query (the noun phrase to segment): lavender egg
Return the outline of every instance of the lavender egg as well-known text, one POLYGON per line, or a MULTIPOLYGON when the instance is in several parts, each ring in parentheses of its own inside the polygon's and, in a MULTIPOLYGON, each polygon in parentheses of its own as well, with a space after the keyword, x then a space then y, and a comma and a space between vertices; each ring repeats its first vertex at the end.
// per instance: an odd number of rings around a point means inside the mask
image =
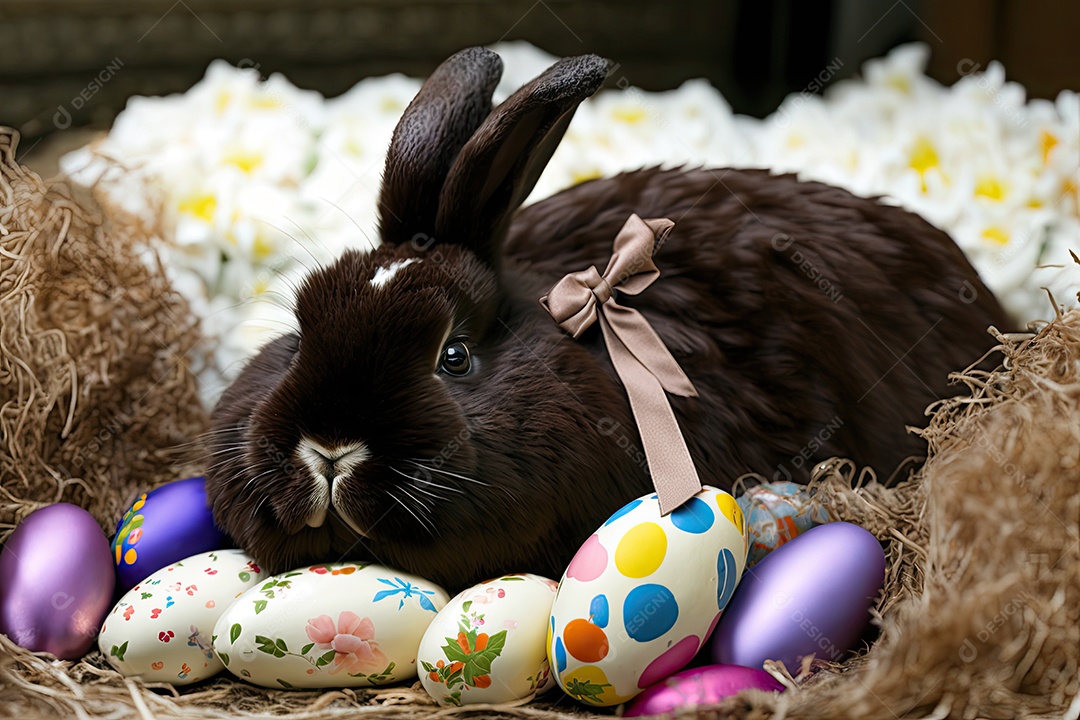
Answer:
POLYGON ((139 496, 118 524, 112 546, 118 586, 125 593, 144 579, 160 569, 191 556, 227 547, 228 539, 216 526, 206 497, 204 477, 196 477, 169 483, 139 496))
POLYGON ((9 537, 0 553, 0 630, 17 644, 29 650, 49 652, 62 659, 79 659, 92 647, 111 602, 115 581, 108 540, 95 519, 83 509, 67 502, 42 508, 28 515, 9 537))
POLYGON ((812 528, 773 551, 745 574, 730 603, 723 613, 713 638, 713 660, 718 663, 760 668, 766 659, 783 661, 789 669, 795 668, 800 658, 813 653, 820 659, 837 660, 858 641, 870 619, 869 611, 884 581, 885 557, 878 540, 865 529, 846 522, 835 522, 812 528))
POLYGON ((734 665, 714 665, 682 671, 647 689, 635 699, 622 717, 634 717, 671 714, 680 709, 691 710, 696 706, 713 705, 746 689, 781 692, 786 688, 764 670, 734 665))

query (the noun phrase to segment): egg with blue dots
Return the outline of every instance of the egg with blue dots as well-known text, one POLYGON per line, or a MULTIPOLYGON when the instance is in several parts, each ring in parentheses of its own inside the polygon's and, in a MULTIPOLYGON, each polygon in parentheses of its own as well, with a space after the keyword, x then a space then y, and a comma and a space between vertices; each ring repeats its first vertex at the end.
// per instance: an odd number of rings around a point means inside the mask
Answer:
POLYGON ((196 554, 231 547, 228 537, 217 528, 205 493, 205 479, 200 476, 168 483, 156 489, 140 494, 118 523, 112 546, 113 558, 116 565, 117 588, 122 592, 126 592, 158 570, 196 554))
POLYGON ((749 546, 744 513, 730 494, 708 486, 674 511, 663 517, 655 494, 635 499, 614 513, 579 549, 564 575, 552 607, 548 641, 549 662, 558 684, 568 695, 590 706, 619 705, 688 665, 708 638, 741 579, 749 546))

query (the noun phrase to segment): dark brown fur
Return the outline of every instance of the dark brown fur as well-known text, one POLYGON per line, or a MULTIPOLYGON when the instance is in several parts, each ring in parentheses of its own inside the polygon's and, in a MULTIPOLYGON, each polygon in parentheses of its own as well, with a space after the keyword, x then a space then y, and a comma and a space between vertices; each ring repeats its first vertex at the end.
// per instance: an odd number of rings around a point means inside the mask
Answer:
POLYGON ((418 574, 455 589, 503 572, 530 571, 558 579, 576 548, 612 511, 651 488, 636 428, 596 327, 576 341, 562 334, 537 301, 565 273, 607 263, 615 235, 630 213, 676 220, 676 228, 657 257, 662 277, 639 297, 620 300, 641 309, 693 381, 701 396, 671 399, 704 483, 724 488, 749 471, 804 481, 814 461, 841 454, 889 473, 902 458, 925 450, 904 425, 920 424, 925 406, 947 393, 947 374, 977 359, 990 344, 986 326, 1007 323, 1000 307, 950 238, 913 214, 832 187, 754 170, 643 170, 581 185, 513 215, 561 137, 577 104, 599 86, 607 65, 594 56, 563 61, 503 104, 475 131, 477 96, 453 82, 479 67, 499 70, 489 55, 473 50, 450 59, 437 75, 439 93, 465 92, 470 112, 431 112, 432 92, 417 97, 395 134, 380 202, 385 244, 366 257, 354 252, 308 277, 296 301, 301 333, 273 341, 251 362, 214 411, 207 486, 218 523, 270 570, 344 558, 371 559, 418 574), (295 454, 300 435, 325 443, 364 441, 372 456, 342 482, 342 500, 319 529, 305 526, 312 479, 295 454), (467 338, 475 363, 473 374, 460 379, 434 372, 447 333, 467 338), (376 269, 402 258, 418 258, 386 288, 370 287, 376 269), (418 150, 426 133, 439 135, 428 160, 418 150), (366 532, 362 539, 341 518, 345 512, 366 532), (428 128, 432 116, 457 129, 428 128))

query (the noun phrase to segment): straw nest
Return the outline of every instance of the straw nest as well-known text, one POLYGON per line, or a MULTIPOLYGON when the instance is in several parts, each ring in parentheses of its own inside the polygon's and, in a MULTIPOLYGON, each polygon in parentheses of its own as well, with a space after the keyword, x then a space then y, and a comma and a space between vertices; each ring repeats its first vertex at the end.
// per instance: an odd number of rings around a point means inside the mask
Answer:
MULTIPOLYGON (((810 662, 799 668, 769 667, 790 689, 779 697, 750 692, 717 707, 685 711, 687 715, 719 718, 1080 717, 1080 310, 1058 316, 1031 336, 998 336, 1001 367, 992 374, 969 369, 955 374, 970 392, 933 408, 922 434, 929 442, 930 460, 889 489, 870 472, 838 459, 819 466, 813 484, 833 518, 859 523, 880 538, 888 557, 885 587, 874 612, 880 638, 841 664, 810 662)), ((0 131, 0 532, 4 537, 24 515, 45 504, 66 500, 87 507, 107 530, 136 491, 194 472, 168 450, 193 440, 206 424, 185 358, 199 351, 198 326, 155 260, 146 229, 115 211, 104 212, 57 185, 47 185, 14 162, 17 135, 0 131)), ((519 708, 480 707, 440 710, 415 686, 374 690, 292 691, 260 689, 223 676, 183 691, 120 677, 96 651, 77 663, 25 652, 0 635, 0 716, 191 718, 256 717, 329 718, 442 716, 552 718, 589 716, 590 712, 555 694, 519 708)))

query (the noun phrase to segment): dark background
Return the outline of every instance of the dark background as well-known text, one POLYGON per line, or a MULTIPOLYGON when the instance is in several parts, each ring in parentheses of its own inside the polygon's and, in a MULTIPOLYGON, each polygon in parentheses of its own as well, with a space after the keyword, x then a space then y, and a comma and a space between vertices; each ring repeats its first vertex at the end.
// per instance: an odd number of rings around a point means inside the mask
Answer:
POLYGON ((598 52, 619 63, 618 76, 649 91, 672 88, 689 78, 707 77, 739 112, 761 117, 773 110, 787 93, 806 89, 826 66, 839 58, 842 71, 831 74, 830 83, 856 73, 862 62, 906 41, 922 40, 932 48, 931 75, 946 83, 956 82, 961 72, 996 59, 1004 63, 1009 79, 1022 83, 1033 97, 1053 97, 1061 88, 1080 89, 1080 2, 1061 0, 799 0, 768 2, 725 0, 612 1, 518 0, 163 0, 0 0, 0 123, 22 131, 24 153, 42 139, 73 127, 106 128, 132 94, 157 95, 185 90, 201 78, 209 61, 219 57, 238 64, 256 65, 263 76, 280 70, 294 83, 333 97, 367 76, 399 71, 422 77, 450 53, 469 45, 524 38, 556 55, 598 52), (56 116, 62 105, 72 117, 56 116))

